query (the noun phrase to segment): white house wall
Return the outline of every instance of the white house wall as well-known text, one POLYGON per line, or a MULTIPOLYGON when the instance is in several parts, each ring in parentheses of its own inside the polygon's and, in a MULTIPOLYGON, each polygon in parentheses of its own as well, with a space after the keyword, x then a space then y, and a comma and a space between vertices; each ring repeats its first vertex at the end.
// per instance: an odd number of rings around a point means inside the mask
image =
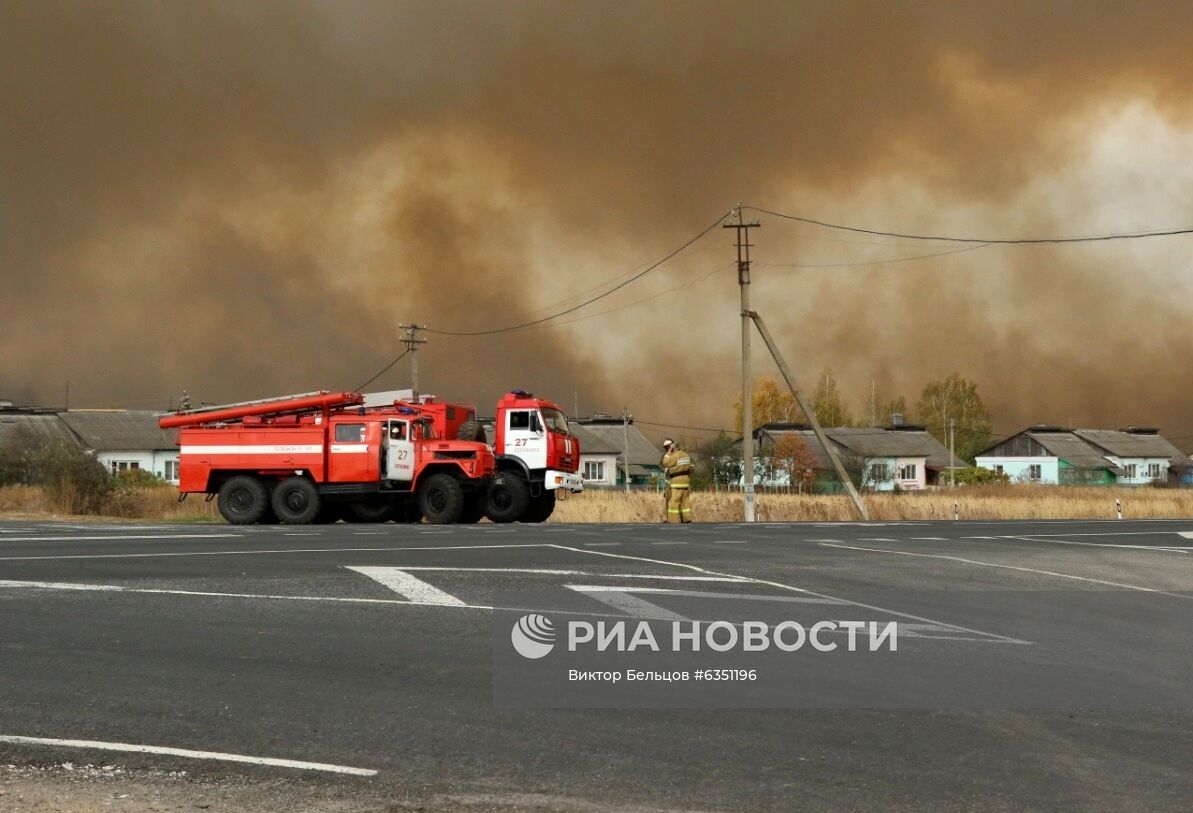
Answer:
POLYGON ((1012 482, 1035 482, 1054 485, 1059 484, 1059 463, 1057 457, 979 457, 974 461, 978 467, 995 471, 997 466, 1001 466, 1003 473, 1007 475, 1012 482), (1034 465, 1040 466, 1040 477, 1034 481, 1030 476, 1030 468, 1034 465))
POLYGON ((1170 462, 1168 458, 1122 458, 1111 456, 1109 458, 1117 466, 1128 472, 1131 465, 1135 466, 1136 476, 1132 478, 1125 475, 1117 475, 1116 484, 1131 485, 1144 485, 1149 484, 1156 480, 1167 480, 1170 462), (1149 465, 1157 465, 1159 473, 1157 477, 1152 477, 1147 474, 1149 465))
POLYGON ((587 468, 587 463, 592 462, 604 463, 603 477, 598 479, 584 478, 585 485, 595 486, 617 486, 619 456, 614 454, 587 454, 581 453, 579 472, 583 478, 587 468))
POLYGON ((131 469, 134 462, 137 469, 151 473, 174 484, 178 482, 176 465, 173 467, 172 476, 168 476, 166 461, 171 461, 176 464, 178 459, 178 451, 102 451, 96 453, 96 457, 109 472, 115 473, 120 471, 121 464, 125 464, 125 469, 131 469))

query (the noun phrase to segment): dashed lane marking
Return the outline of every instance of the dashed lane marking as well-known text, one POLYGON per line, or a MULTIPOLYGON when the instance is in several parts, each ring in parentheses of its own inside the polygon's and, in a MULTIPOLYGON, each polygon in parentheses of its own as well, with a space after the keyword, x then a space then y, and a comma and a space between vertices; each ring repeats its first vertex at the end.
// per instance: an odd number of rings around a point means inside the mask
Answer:
POLYGON ((748 544, 748 540, 714 540, 713 543, 716 544, 748 544))
POLYGON ((685 541, 657 541, 650 544, 657 546, 680 545, 685 545, 689 543, 685 541))
POLYGON ((623 543, 620 542, 591 542, 587 543, 582 543, 587 547, 619 546, 623 543))
POLYGON ((1185 554, 1192 553, 1193 549, 1182 547, 1176 547, 1157 545, 1134 545, 1107 543, 1085 542, 1072 540, 1044 539, 1026 536, 1019 537, 1000 537, 1000 539, 1047 544, 1057 544, 1061 545, 1094 547, 1125 550, 1145 550, 1185 554))
POLYGON ((0 743, 19 745, 28 745, 162 755, 191 759, 239 763, 369 777, 377 775, 377 770, 359 768, 340 765, 216 752, 126 743, 4 735, 0 735, 0 743))

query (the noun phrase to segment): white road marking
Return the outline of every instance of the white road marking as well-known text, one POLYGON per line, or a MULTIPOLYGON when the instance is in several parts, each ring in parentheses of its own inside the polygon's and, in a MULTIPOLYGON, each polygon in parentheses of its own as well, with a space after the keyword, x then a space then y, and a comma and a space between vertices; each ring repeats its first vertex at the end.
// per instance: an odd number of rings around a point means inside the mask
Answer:
POLYGON ((293 537, 316 536, 322 535, 320 532, 287 532, 283 535, 293 537))
POLYGON ((971 565, 1019 571, 1084 582, 1163 595, 1193 601, 1193 595, 1185 595, 1142 586, 1068 574, 1032 568, 979 561, 965 558, 941 554, 932 554, 867 548, 843 545, 828 545, 822 543, 824 547, 829 547, 868 552, 947 560, 971 565))
MULTIPOLYGON (((937 537, 912 537, 911 540, 916 541, 949 541, 945 538, 937 537)), ((826 540, 829 541, 839 541, 837 540, 826 540)))
POLYGON ((258 555, 276 555, 313 553, 377 552, 427 550, 433 551, 536 547, 554 547, 548 543, 520 543, 514 544, 463 545, 451 546, 398 546, 363 548, 282 549, 214 551, 182 551, 118 554, 74 554, 0 557, 0 561, 24 561, 108 559, 210 556, 258 555))
POLYGON ((590 547, 615 546, 619 546, 623 543, 619 542, 591 542, 587 543, 584 543, 585 546, 590 547))
POLYGON ((34 745, 162 755, 193 759, 240 763, 360 776, 375 776, 378 772, 374 770, 331 764, 262 757, 225 753, 135 744, 86 740, 60 739, 7 735, 0 735, 0 742, 19 745, 34 745))
POLYGON ((684 545, 689 544, 685 541, 658 541, 650 544, 657 546, 680 545, 684 545))
POLYGON ((1186 531, 1182 532, 1177 532, 1179 536, 1188 539, 1193 539, 1193 531, 1186 531))
POLYGON ((714 544, 746 544, 749 542, 746 540, 714 540, 714 544))
POLYGON ((977 630, 908 613, 819 593, 779 582, 711 570, 694 565, 625 554, 588 550, 551 543, 551 547, 599 556, 640 561, 686 569, 706 575, 725 576, 734 576, 750 582, 821 598, 834 599, 850 605, 920 622, 944 626, 953 631, 968 633, 1001 642, 1032 646, 1032 642, 977 630))
POLYGON ((729 593, 705 591, 681 590, 669 588, 648 587, 577 585, 567 584, 569 589, 587 593, 608 592, 640 594, 640 593, 663 594, 679 596, 735 600, 770 601, 777 602, 842 605, 849 605, 846 601, 819 597, 729 593))
POLYGON ((1013 537, 1007 536, 1000 539, 1018 541, 1075 546, 1088 546, 1104 548, 1128 550, 1147 550, 1187 554, 1193 551, 1187 548, 1163 546, 1114 544, 1109 543, 1084 542, 1072 540, 1048 539, 1039 539, 1027 536, 1013 537))
POLYGON ((39 536, 15 537, 5 537, 5 541, 13 542, 20 541, 80 541, 115 540, 204 539, 241 538, 243 534, 233 533, 206 533, 204 534, 156 534, 122 535, 107 534, 103 535, 39 536))
POLYGON ((347 569, 357 572, 376 581, 406 598, 419 603, 455 606, 464 605, 463 601, 411 575, 402 569, 395 567, 348 566, 347 569))
POLYGON ((63 590, 106 591, 122 591, 126 589, 122 586, 104 585, 95 585, 75 583, 26 581, 20 580, 0 580, 0 587, 28 587, 63 590))
POLYGON ((623 612, 631 617, 655 620, 674 621, 684 621, 689 620, 685 616, 662 608, 650 602, 633 595, 624 590, 600 588, 591 591, 582 586, 567 585, 568 588, 588 596, 593 599, 623 612))
POLYGON ((898 540, 891 538, 859 538, 860 541, 881 542, 894 542, 898 540))
POLYGON ((470 572, 515 573, 578 576, 589 576, 603 578, 629 578, 634 579, 738 583, 748 581, 739 577, 660 575, 637 573, 595 573, 579 570, 561 569, 525 568, 452 567, 438 566, 410 566, 402 565, 401 570, 408 571, 470 572))

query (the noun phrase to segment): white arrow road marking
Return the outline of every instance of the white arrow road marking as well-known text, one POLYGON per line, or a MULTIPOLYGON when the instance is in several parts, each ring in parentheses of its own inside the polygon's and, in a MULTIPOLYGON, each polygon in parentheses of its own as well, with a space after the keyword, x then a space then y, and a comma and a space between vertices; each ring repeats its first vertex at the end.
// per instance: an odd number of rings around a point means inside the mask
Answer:
POLYGON ((393 567, 351 566, 346 569, 357 572, 374 580, 397 593, 412 601, 427 604, 454 606, 462 606, 464 602, 399 568, 393 567))
POLYGON ((1183 532, 1177 532, 1179 536, 1188 539, 1193 539, 1193 531, 1187 531, 1183 532))
POLYGON ((339 765, 262 757, 135 744, 84 740, 59 739, 6 735, 0 735, 0 743, 50 746, 136 753, 157 754, 192 759, 210 760, 289 768, 361 776, 375 776, 378 771, 339 765))
POLYGON ((615 587, 591 587, 572 585, 566 587, 623 612, 632 617, 656 620, 681 621, 691 620, 682 615, 669 611, 634 595, 626 590, 615 587))

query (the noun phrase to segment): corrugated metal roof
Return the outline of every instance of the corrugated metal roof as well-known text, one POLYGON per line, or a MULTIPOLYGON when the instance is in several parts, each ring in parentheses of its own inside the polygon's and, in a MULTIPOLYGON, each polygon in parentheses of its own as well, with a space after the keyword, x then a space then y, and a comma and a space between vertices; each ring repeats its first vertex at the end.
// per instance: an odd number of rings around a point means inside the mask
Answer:
POLYGON ((1099 447, 1107 453, 1122 458, 1165 458, 1175 463, 1180 463, 1188 460, 1176 446, 1159 434, 1139 434, 1118 430, 1074 429, 1074 434, 1099 447))
MULTIPOLYGON (((622 423, 582 423, 570 420, 569 427, 580 442, 582 453, 601 454, 624 454, 625 441, 622 423)), ((632 423, 628 428, 629 440, 629 464, 634 465, 657 467, 662 457, 662 451, 645 438, 632 423)))
POLYGON ((158 428, 158 413, 136 411, 104 412, 70 411, 58 415, 86 448, 97 451, 137 451, 170 450, 177 448, 174 431, 167 432, 158 428))
POLYGON ((39 442, 61 440, 78 445, 78 440, 56 414, 40 414, 0 413, 0 445, 25 435, 39 442))
MULTIPOLYGON (((873 427, 834 427, 825 429, 826 435, 839 446, 841 451, 849 451, 860 456, 869 458, 884 457, 924 457, 929 468, 947 468, 949 464, 949 451, 934 437, 926 431, 891 430, 873 427)), ((803 439, 816 458, 818 467, 826 469, 832 466, 811 429, 784 429, 763 427, 760 432, 773 438, 795 435, 803 439)), ((954 465, 962 467, 967 465, 959 457, 954 465)))
POLYGON ((1071 432, 1040 432, 1028 431, 1027 435, 1044 447, 1050 454, 1063 460, 1077 468, 1088 469, 1095 469, 1099 468, 1114 469, 1114 464, 1105 458, 1105 453, 1071 432))

